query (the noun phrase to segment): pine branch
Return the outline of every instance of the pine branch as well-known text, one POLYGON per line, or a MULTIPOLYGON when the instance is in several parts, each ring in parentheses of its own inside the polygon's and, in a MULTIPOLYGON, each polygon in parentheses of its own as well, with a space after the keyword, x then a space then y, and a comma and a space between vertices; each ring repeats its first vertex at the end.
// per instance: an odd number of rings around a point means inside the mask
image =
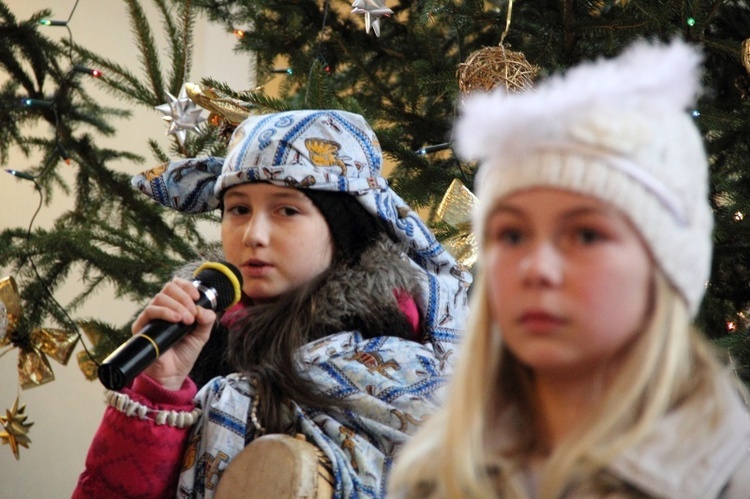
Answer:
POLYGON ((136 41, 140 55, 139 60, 141 63, 153 96, 163 98, 165 94, 165 90, 155 40, 152 34, 149 22, 138 0, 125 0, 128 5, 130 19, 131 29, 136 41))
POLYGON ((98 67, 103 69, 103 76, 98 79, 105 90, 118 97, 151 107, 161 104, 163 100, 163 96, 157 96, 145 85, 141 83, 135 75, 126 68, 111 60, 98 55, 87 49, 77 44, 72 46, 77 54, 98 67))

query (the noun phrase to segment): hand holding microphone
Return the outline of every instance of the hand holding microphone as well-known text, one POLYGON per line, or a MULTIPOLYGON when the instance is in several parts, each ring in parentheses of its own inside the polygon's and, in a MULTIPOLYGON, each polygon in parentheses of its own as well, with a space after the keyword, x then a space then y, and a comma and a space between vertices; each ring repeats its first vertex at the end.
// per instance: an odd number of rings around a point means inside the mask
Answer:
MULTIPOLYGON (((193 306, 187 307, 193 299, 195 305, 216 312, 222 311, 237 302, 241 298, 242 276, 238 269, 227 262, 206 262, 196 270, 193 282, 177 280, 169 283, 139 317, 134 326, 152 316, 173 317, 175 311, 183 311, 184 316, 188 314, 185 310, 194 310, 193 306), (197 292, 199 296, 197 300, 191 297, 197 292), (161 300, 162 306, 157 304, 157 300, 161 300)), ((188 316, 190 324, 183 322, 171 322, 160 318, 150 320, 147 324, 107 357, 98 369, 99 380, 109 389, 118 390, 125 386, 189 333, 200 326, 201 318, 206 312, 201 310, 195 318, 188 316)), ((193 364, 191 364, 184 368, 186 376, 193 364)), ((201 348, 195 347, 195 358, 201 348)), ((180 369, 175 369, 178 375, 180 369)))

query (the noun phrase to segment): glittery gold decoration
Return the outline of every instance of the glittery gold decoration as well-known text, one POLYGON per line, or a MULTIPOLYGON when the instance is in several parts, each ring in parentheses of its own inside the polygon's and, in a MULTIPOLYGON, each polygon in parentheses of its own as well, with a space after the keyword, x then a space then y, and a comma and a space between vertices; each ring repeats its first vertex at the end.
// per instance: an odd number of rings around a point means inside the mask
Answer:
POLYGON ((454 179, 445 194, 436 212, 437 219, 456 229, 458 233, 440 242, 458 263, 467 268, 471 268, 476 261, 478 253, 477 242, 471 228, 471 215, 477 200, 473 193, 461 183, 458 179, 454 179))
POLYGON ((187 82, 185 87, 188 97, 199 106, 211 112, 208 119, 213 125, 221 121, 216 118, 219 117, 236 126, 250 116, 250 108, 248 104, 235 99, 220 95, 213 89, 200 84, 191 83, 187 82))
POLYGON ((0 338, 0 347, 10 343, 10 337, 15 330, 22 314, 22 309, 16 283, 13 277, 5 277, 0 282, 0 300, 3 304, 5 309, 5 333, 0 338))
POLYGON ((79 339, 77 334, 67 330, 47 328, 42 328, 36 330, 31 333, 31 339, 32 343, 37 349, 58 362, 63 365, 67 365, 75 346, 79 339))
POLYGON ((0 341, 0 346, 12 343, 19 347, 18 369, 21 388, 25 390, 54 380, 54 375, 48 361, 47 356, 51 357, 60 363, 66 365, 78 340, 77 332, 48 328, 35 329, 26 335, 17 330, 23 315, 23 310, 15 281, 11 276, 0 280, 0 299, 6 308, 7 320, 6 333, 0 341))
POLYGON ((28 436, 28 432, 33 423, 26 423, 27 415, 24 414, 25 409, 25 405, 19 406, 19 398, 17 397, 11 410, 6 410, 6 416, 0 416, 0 423, 3 429, 0 433, 0 439, 3 444, 9 444, 16 460, 20 460, 19 449, 19 445, 28 449, 31 441, 28 436))
POLYGON ((82 372, 87 380, 94 381, 99 377, 97 372, 98 366, 85 351, 82 351, 77 354, 77 357, 79 368, 82 372))
POLYGON ((742 62, 747 72, 750 73, 750 38, 743 41, 742 48, 742 62))
MULTIPOLYGON (((96 347, 107 336, 107 332, 96 321, 80 321, 78 324, 88 340, 88 342, 92 347, 96 347)), ((82 351, 77 354, 78 364, 86 379, 90 381, 95 381, 98 377, 97 370, 98 366, 87 351, 82 351)))
POLYGON ((19 378, 22 389, 28 389, 54 380, 54 374, 47 359, 47 355, 63 365, 67 365, 78 339, 77 335, 68 331, 57 329, 42 328, 33 331, 30 336, 31 340, 31 349, 20 349, 18 361, 19 378))
POLYGON ((36 350, 19 350, 18 365, 19 381, 22 389, 25 390, 31 388, 53 381, 55 377, 48 360, 45 355, 36 350))

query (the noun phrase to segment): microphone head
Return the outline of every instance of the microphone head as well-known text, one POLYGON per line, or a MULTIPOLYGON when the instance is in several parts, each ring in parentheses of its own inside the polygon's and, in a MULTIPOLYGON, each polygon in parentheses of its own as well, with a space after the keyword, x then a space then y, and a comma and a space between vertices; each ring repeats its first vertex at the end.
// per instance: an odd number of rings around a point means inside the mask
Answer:
POLYGON ((241 272, 233 264, 223 261, 218 262, 205 262, 194 272, 194 279, 200 282, 204 287, 212 289, 216 291, 217 312, 224 310, 240 301, 242 292, 243 278, 241 272))

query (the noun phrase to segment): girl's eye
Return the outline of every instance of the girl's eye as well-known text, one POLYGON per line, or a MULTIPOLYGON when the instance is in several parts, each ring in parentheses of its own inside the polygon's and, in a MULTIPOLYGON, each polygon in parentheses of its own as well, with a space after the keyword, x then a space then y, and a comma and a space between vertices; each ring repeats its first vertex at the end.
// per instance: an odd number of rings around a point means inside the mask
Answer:
POLYGON ((500 243, 513 246, 520 244, 523 240, 523 233, 521 230, 513 228, 500 228, 494 231, 492 239, 500 243))
POLYGON ((280 209, 280 213, 285 216, 293 216, 299 214, 300 212, 299 210, 293 207, 290 207, 286 206, 288 207, 283 207, 280 209))
POLYGON ((500 240, 510 245, 515 245, 520 244, 523 240, 523 234, 521 230, 515 229, 507 229, 500 232, 499 236, 500 240))
POLYGON ((587 245, 602 241, 605 239, 604 234, 597 230, 589 228, 582 228, 575 231, 574 237, 576 241, 587 245))
POLYGON ((249 211, 247 207, 243 205, 235 205, 233 206, 229 206, 225 208, 225 212, 235 216, 246 215, 249 211))

